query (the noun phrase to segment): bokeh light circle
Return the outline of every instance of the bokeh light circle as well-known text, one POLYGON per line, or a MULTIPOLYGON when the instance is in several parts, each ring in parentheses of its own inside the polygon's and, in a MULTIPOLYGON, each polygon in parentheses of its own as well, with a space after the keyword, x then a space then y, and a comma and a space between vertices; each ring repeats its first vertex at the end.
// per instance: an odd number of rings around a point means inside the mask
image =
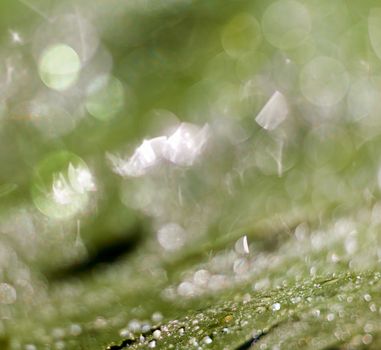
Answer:
POLYGON ((349 79, 347 72, 344 66, 336 59, 324 56, 319 56, 314 59, 305 65, 302 70, 300 76, 300 88, 302 93, 307 100, 313 104, 319 106, 331 106, 337 103, 345 96, 348 89, 349 79))
POLYGON ((49 95, 37 95, 33 100, 18 104, 10 111, 13 119, 27 121, 37 129, 44 138, 51 139, 56 138, 66 134, 73 130, 76 124, 78 117, 74 113, 70 113, 65 107, 65 101, 59 98, 55 98, 49 95))
POLYGON ((374 8, 370 10, 370 11, 368 19, 368 29, 370 42, 373 49, 380 60, 381 58, 381 8, 374 8))
POLYGON ((74 85, 78 78, 81 67, 81 63, 78 55, 74 49, 65 44, 58 44, 46 48, 41 55, 38 68, 40 77, 44 84, 50 88, 56 90, 61 91, 65 90, 74 85))
POLYGON ((365 78, 362 78, 352 84, 351 88, 349 90, 347 99, 348 107, 348 111, 354 120, 359 120, 369 116, 376 105, 378 101, 378 93, 376 89, 373 85, 371 81, 365 78))
POLYGON ((307 38, 312 28, 310 15, 306 7, 297 1, 289 0, 282 0, 272 3, 266 10, 262 19, 262 31, 267 41, 272 45, 280 49, 288 49, 296 47, 303 43, 307 38))
POLYGON ((88 113, 97 119, 105 121, 111 119, 119 112, 120 112, 124 105, 124 96, 125 96, 123 84, 116 78, 112 76, 102 75, 94 79, 87 88, 87 96, 85 106, 88 113))
POLYGON ((45 158, 36 166, 31 186, 31 194, 33 202, 40 212, 53 219, 67 219, 77 214, 87 206, 89 198, 87 190, 81 180, 85 177, 73 176, 74 172, 90 175, 89 170, 85 162, 80 157, 70 152, 62 151, 49 155, 45 158))
POLYGON ((222 45, 224 49, 228 55, 234 57, 238 57, 251 51, 257 48, 257 47, 261 41, 261 30, 260 26, 258 22, 254 17, 247 14, 240 14, 236 16, 223 28, 221 36, 222 45))

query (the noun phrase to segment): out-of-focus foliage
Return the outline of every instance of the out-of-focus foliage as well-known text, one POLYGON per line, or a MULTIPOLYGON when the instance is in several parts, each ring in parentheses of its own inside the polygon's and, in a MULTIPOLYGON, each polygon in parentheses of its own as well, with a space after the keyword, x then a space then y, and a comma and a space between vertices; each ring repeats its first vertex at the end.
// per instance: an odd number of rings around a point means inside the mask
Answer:
POLYGON ((170 0, 91 1, 9 0, 0 4, 0 349, 97 349, 130 347, 244 349, 251 346, 268 349, 380 348, 379 262, 380 258, 380 141, 381 6, 375 1, 282 0, 274 1, 170 0))

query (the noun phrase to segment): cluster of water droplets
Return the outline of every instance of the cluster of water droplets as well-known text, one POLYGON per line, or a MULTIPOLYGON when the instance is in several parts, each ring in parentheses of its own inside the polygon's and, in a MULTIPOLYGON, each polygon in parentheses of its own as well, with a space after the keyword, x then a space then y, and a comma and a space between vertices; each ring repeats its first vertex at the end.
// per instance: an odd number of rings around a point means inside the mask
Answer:
MULTIPOLYGON (((256 247, 256 242, 249 245, 247 234, 238 239, 233 247, 225 249, 210 256, 208 260, 183 273, 183 277, 178 284, 170 286, 163 291, 162 297, 175 302, 184 298, 195 298, 201 295, 214 293, 236 285, 244 285, 250 282, 252 291, 256 292, 274 288, 290 280, 296 282, 301 281, 307 276, 313 278, 324 275, 339 273, 348 269, 358 271, 367 271, 378 264, 380 253, 379 246, 372 243, 377 240, 378 216, 379 204, 375 204, 372 210, 362 211, 350 218, 341 217, 335 220, 329 226, 312 228, 306 223, 299 224, 290 233, 292 237, 283 237, 282 243, 275 252, 267 251, 256 247), (286 272, 280 268, 286 264, 291 264, 286 272), (368 229, 363 231, 366 224, 368 229)), ((283 230, 268 223, 268 230, 283 230)), ((281 306, 277 303, 272 306, 274 311, 278 311, 281 306)))
MULTIPOLYGON (((100 123, 102 129, 119 120, 127 130, 130 126, 124 119, 141 118, 154 126, 139 132, 139 138, 128 136, 97 159, 117 176, 115 182, 120 200, 128 211, 141 212, 152 221, 154 253, 179 255, 203 242, 211 228, 225 236, 258 220, 308 204, 318 216, 326 204, 336 204, 331 226, 301 224, 291 230, 291 238, 275 252, 268 252, 256 247, 256 237, 247 232, 240 238, 184 274, 179 281, 163 290, 162 299, 175 301, 214 293, 241 283, 249 283, 255 292, 282 285, 286 278, 300 279, 341 271, 343 267, 359 270, 375 267, 381 256, 377 233, 380 222, 380 203, 372 203, 378 195, 381 184, 379 160, 369 143, 380 134, 378 87, 381 52, 381 13, 379 8, 371 8, 360 23, 353 23, 347 5, 313 1, 278 0, 258 10, 254 5, 242 12, 232 14, 217 30, 217 39, 210 56, 200 58, 194 47, 189 50, 173 50, 155 46, 141 47, 137 34, 130 31, 125 39, 132 50, 118 61, 124 67, 117 71, 111 52, 102 41, 97 25, 97 13, 82 6, 60 6, 47 10, 36 6, 32 0, 22 0, 23 4, 40 18, 29 33, 9 28, 8 43, 1 48, 0 130, 8 121, 35 131, 44 142, 59 142, 80 130, 85 140, 97 145, 86 132, 89 124, 100 123), (191 70, 201 79, 185 87, 171 110, 153 108, 143 117, 130 114, 134 105, 147 98, 138 83, 149 85, 154 72, 160 78, 151 85, 160 92, 163 84, 160 79, 191 70), (368 206, 356 216, 357 222, 340 216, 353 203, 364 203, 368 206), (296 260, 284 276, 277 275, 277 269, 292 259, 296 260), (364 149, 365 168, 351 161, 364 149), (202 68, 195 69, 199 60, 203 62, 202 68), (314 256, 324 254, 324 260, 314 256)), ((4 237, 0 242, 0 309, 7 317, 12 318, 11 305, 20 301, 31 305, 46 298, 46 287, 28 266, 33 263, 45 264, 44 251, 53 252, 58 262, 75 261, 87 254, 80 236, 81 219, 95 214, 102 194, 102 178, 96 178, 96 160, 83 159, 73 152, 60 151, 37 157, 22 137, 13 149, 5 137, 1 143, 11 166, 16 148, 32 157, 26 163, 35 170, 30 183, 31 203, 23 203, 1 215, 0 230, 4 237)), ((172 6, 177 9, 178 2, 129 1, 125 12, 144 9, 154 14, 172 6)), ((74 323, 68 330, 56 329, 46 339, 53 340, 57 349, 64 348, 63 337, 80 335, 83 327, 74 323)), ((152 325, 131 322, 121 327, 120 335, 127 338, 130 332, 145 333, 152 325)), ((17 178, 0 186, 0 199, 18 190, 17 178)), ((373 325, 368 323, 361 338, 352 340, 357 344, 370 344, 373 325)), ((209 334, 189 341, 192 346, 207 345, 214 341, 209 334)), ((152 349, 160 341, 165 330, 156 329, 147 345, 152 349)), ((100 316, 92 324, 93 329, 102 329, 108 323, 100 316)), ((341 312, 338 308, 323 315, 331 323, 341 312)), ((269 307, 274 313, 284 311, 280 300, 269 307)), ((192 38, 204 37, 203 29, 192 27, 192 38)), ((371 303, 371 296, 366 294, 365 300, 376 313, 379 306, 371 303)), ((299 296, 294 296, 292 303, 298 304, 299 296)), ((157 276, 165 276, 165 272, 157 270, 157 276)), ((317 318, 324 313, 316 309, 317 318)), ((89 297, 86 303, 99 299, 89 297)), ((35 349, 30 343, 25 349, 35 349)), ((160 323, 157 316, 152 323, 160 323)))

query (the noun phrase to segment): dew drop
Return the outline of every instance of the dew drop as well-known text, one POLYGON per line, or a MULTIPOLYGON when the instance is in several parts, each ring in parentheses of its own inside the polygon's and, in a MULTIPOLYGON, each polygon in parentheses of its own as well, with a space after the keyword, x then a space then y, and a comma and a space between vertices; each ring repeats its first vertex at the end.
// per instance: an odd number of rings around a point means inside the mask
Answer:
POLYGON ((161 331, 159 330, 155 330, 153 333, 153 337, 156 339, 160 339, 161 335, 161 331))
POLYGON ((281 304, 279 303, 274 303, 271 307, 272 311, 279 311, 281 307, 281 304))
POLYGON ((163 316, 160 312, 156 312, 152 314, 151 318, 154 323, 158 323, 162 321, 163 320, 163 316))
POLYGON ((185 230, 179 225, 175 223, 168 223, 160 228, 157 233, 157 238, 161 246, 166 250, 173 251, 178 249, 182 247, 186 241, 187 235, 185 230))
POLYGON ((204 344, 211 344, 213 341, 211 337, 207 336, 205 336, 202 341, 204 344))

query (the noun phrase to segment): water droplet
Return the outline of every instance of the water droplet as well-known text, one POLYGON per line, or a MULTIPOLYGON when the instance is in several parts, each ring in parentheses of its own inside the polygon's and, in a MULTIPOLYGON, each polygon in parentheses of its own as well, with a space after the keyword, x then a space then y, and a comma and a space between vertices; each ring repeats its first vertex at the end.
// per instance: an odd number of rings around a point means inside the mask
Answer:
POLYGON ((139 321, 134 319, 135 320, 131 320, 128 324, 128 329, 132 332, 139 332, 141 329, 141 325, 139 321))
POLYGON ((202 341, 204 344, 211 344, 213 341, 211 337, 207 336, 205 336, 202 341))
POLYGON ((180 296, 190 297, 194 295, 195 293, 195 289, 193 284, 189 282, 183 282, 178 286, 177 290, 178 294, 182 295, 180 296))
POLYGON ((196 285, 201 286, 206 286, 208 282, 210 277, 210 273, 208 270, 202 269, 197 271, 196 271, 193 277, 193 280, 196 285))
POLYGON ((132 334, 131 333, 129 330, 129 329, 124 328, 119 331, 119 335, 124 338, 130 338, 132 334))
POLYGON ((371 334, 367 334, 363 336, 362 339, 363 344, 368 345, 372 343, 373 339, 372 335, 371 334))
POLYGON ((82 327, 78 324, 73 324, 71 325, 70 326, 69 331, 70 335, 75 336, 79 336, 82 332, 82 327))
POLYGON ((233 270, 235 274, 239 275, 248 272, 250 265, 246 259, 242 258, 238 259, 236 259, 233 264, 233 270))
POLYGON ((151 318, 154 323, 158 323, 162 321, 163 320, 163 316, 160 312, 156 312, 154 313, 153 313, 151 318))
POLYGON ((367 294, 366 293, 363 297, 365 301, 370 302, 372 299, 371 295, 367 294))
POLYGON ((85 162, 77 156, 66 151, 62 151, 48 156, 37 165, 32 183, 31 192, 34 203, 39 210, 44 214, 52 218, 61 219, 66 219, 76 214, 87 206, 89 198, 87 191, 95 189, 93 178, 85 162))
POLYGON ((244 235, 244 236, 237 240, 234 247, 236 252, 239 254, 243 255, 248 254, 250 253, 249 248, 248 242, 247 235, 244 235))
POLYGON ((97 329, 103 329, 107 326, 108 322, 108 320, 101 316, 98 316, 94 321, 94 328, 97 329))
POLYGON ((157 238, 161 246, 165 249, 171 251, 177 250, 183 246, 186 240, 187 236, 186 231, 179 225, 175 223, 168 223, 160 228, 157 233, 157 238))
POLYGON ((55 350, 61 350, 65 349, 65 344, 61 339, 60 341, 56 341, 54 344, 54 346, 55 350))
POLYGON ((300 296, 296 296, 296 297, 291 298, 291 302, 294 304, 297 304, 301 302, 302 298, 300 296))
POLYGON ((26 346, 25 344, 25 350, 37 350, 37 347, 35 345, 31 344, 27 344, 26 346))
POLYGON ((159 330, 155 330, 153 333, 153 337, 156 339, 160 339, 161 335, 161 331, 159 330))
POLYGON ((151 325, 148 323, 143 323, 141 326, 141 331, 142 333, 146 333, 150 331, 151 329, 151 325))
POLYGON ((54 328, 52 331, 52 337, 55 339, 61 339, 65 337, 65 330, 61 328, 54 328))
POLYGON ((313 313, 314 316, 318 318, 318 316, 319 318, 321 313, 319 309, 314 309, 312 313, 313 313))
POLYGON ((281 304, 279 303, 274 303, 271 307, 272 311, 279 311, 281 307, 281 304))

